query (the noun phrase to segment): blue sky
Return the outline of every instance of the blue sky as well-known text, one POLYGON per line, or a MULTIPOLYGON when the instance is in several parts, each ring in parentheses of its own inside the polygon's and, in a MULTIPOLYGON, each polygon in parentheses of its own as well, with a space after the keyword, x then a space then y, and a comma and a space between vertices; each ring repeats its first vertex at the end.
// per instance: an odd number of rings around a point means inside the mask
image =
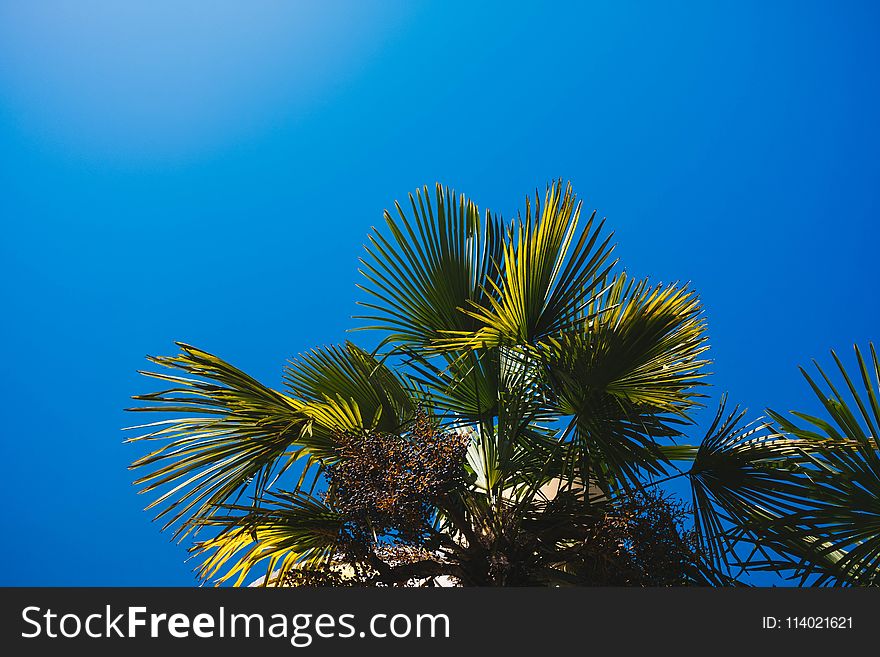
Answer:
POLYGON ((39 3, 0 1, 0 347, 5 375, 0 380, 6 410, 0 430, 7 469, 0 486, 5 508, 2 585, 188 585, 194 582, 184 551, 151 523, 126 468, 138 451, 121 443, 130 395, 154 389, 136 373, 146 354, 171 354, 178 339, 219 354, 267 383, 279 385, 284 359, 306 349, 345 339, 356 310, 357 259, 370 226, 380 222, 382 210, 420 185, 442 181, 507 217, 523 206, 524 195, 558 177, 570 179, 588 208, 608 217, 628 272, 658 281, 690 280, 704 301, 712 345, 714 398, 724 391, 753 411, 815 408, 796 367, 880 337, 876 291, 880 133, 878 7, 871 2, 589 3, 343 2, 71 2, 39 3))

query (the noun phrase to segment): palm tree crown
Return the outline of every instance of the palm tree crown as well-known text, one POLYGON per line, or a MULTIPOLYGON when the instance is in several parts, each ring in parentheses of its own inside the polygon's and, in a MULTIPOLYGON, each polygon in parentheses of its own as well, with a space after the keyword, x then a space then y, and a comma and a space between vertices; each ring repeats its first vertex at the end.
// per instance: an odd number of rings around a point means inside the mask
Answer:
POLYGON ((771 412, 772 422, 744 424, 744 412, 720 410, 703 441, 692 444, 685 437, 705 386, 708 340, 699 298, 685 285, 634 280, 618 267, 611 239, 594 213, 585 217, 571 187, 558 182, 525 203, 524 212, 508 222, 442 186, 418 191, 385 215, 385 228, 371 231, 361 263, 362 326, 380 337, 379 347, 369 352, 350 342, 303 353, 286 365, 282 390, 270 389, 212 354, 181 343, 178 356, 149 358, 161 371, 143 373, 167 383, 169 389, 134 397, 149 404, 132 410, 170 413, 130 441, 160 441, 160 447, 133 462, 141 492, 157 494, 150 505, 177 536, 194 535, 201 579, 242 584, 262 573, 264 584, 409 585, 451 581, 463 585, 730 584, 741 570, 772 568, 806 582, 822 584, 876 584, 880 551, 880 463, 877 448, 879 366, 873 346, 868 360, 857 350, 858 382, 834 356, 856 411, 820 369, 822 386, 804 374, 833 421, 796 413, 793 420, 771 412), (687 510, 655 492, 661 478, 688 476, 693 490, 693 530, 681 525, 687 510))

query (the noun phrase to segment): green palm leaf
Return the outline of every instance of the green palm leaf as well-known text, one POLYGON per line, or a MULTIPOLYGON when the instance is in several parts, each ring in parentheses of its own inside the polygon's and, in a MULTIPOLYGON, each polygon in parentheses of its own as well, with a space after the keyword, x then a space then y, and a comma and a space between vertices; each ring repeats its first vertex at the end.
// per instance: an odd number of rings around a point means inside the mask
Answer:
POLYGON ((433 361, 408 350, 404 353, 409 357, 407 364, 414 373, 412 378, 427 391, 426 401, 436 413, 458 419, 464 423, 485 420, 498 415, 500 361, 500 353, 498 349, 478 350, 462 353, 452 352, 442 354, 433 361))
POLYGON ((293 397, 302 403, 302 411, 313 420, 310 430, 312 434, 331 442, 338 433, 357 428, 374 428, 391 433, 412 418, 415 410, 413 396, 417 394, 413 385, 376 358, 348 341, 343 347, 333 346, 314 350, 290 361, 285 370, 284 380, 293 397))
POLYGON ((842 393, 820 366, 814 363, 824 385, 820 385, 802 368, 802 374, 830 417, 830 421, 800 413, 792 413, 794 420, 768 410, 780 428, 810 445, 812 458, 809 470, 811 495, 809 503, 768 528, 768 532, 785 544, 790 553, 801 560, 799 573, 803 578, 817 573, 817 583, 880 585, 880 456, 877 438, 880 425, 880 361, 872 343, 868 359, 856 345, 855 352, 858 375, 851 377, 845 366, 832 350, 832 356, 846 391, 842 393))
POLYGON ((126 441, 163 441, 163 446, 136 460, 129 468, 151 470, 136 480, 142 494, 167 489, 146 508, 162 507, 157 517, 170 516, 165 528, 183 520, 175 533, 191 530, 190 520, 208 517, 214 513, 218 505, 241 493, 252 483, 258 494, 298 458, 322 458, 332 454, 332 444, 305 433, 310 420, 302 411, 302 404, 283 394, 266 387, 216 356, 179 342, 182 353, 174 357, 151 357, 150 361, 169 369, 188 373, 187 377, 159 372, 141 372, 146 376, 173 383, 174 388, 133 397, 155 405, 128 409, 132 411, 195 414, 133 427, 148 432, 131 438, 126 441))
POLYGON ((583 477, 590 470, 612 488, 618 483, 637 485, 644 471, 663 475, 668 458, 657 439, 682 435, 679 426, 690 422, 689 412, 699 397, 696 390, 705 374, 701 369, 709 362, 699 358, 707 349, 704 323, 701 317, 701 307, 694 293, 673 285, 649 287, 646 280, 635 284, 622 274, 612 281, 605 294, 590 303, 587 311, 593 318, 581 329, 547 339, 538 352, 545 365, 548 385, 560 415, 569 417, 577 459, 583 477))
POLYGON ((449 331, 470 331, 476 329, 477 321, 460 310, 470 303, 486 304, 486 289, 498 276, 502 242, 500 219, 486 212, 483 218, 473 202, 437 184, 433 205, 427 187, 410 196, 411 217, 395 202, 398 219, 386 211, 385 219, 391 238, 374 229, 366 247, 367 257, 362 259, 362 273, 368 282, 358 286, 371 295, 374 301, 359 303, 376 314, 356 317, 378 323, 363 328, 390 332, 387 340, 425 347, 449 331))
POLYGON ((295 569, 317 572, 325 571, 330 565, 337 550, 344 521, 343 517, 320 499, 300 492, 281 491, 263 498, 259 506, 223 505, 223 509, 232 515, 217 515, 199 520, 199 525, 221 529, 216 535, 195 545, 191 550, 204 560, 197 571, 201 580, 215 579, 217 585, 231 580, 239 587, 262 561, 266 564, 263 585, 282 585, 288 575, 295 569))
POLYGON ((504 244, 498 279, 488 279, 481 299, 470 299, 461 310, 480 324, 475 332, 454 328, 444 330, 448 336, 435 342, 444 349, 470 349, 484 347, 537 344, 544 339, 587 321, 582 312, 596 292, 612 265, 606 264, 613 248, 609 244, 611 235, 600 243, 599 238, 603 222, 595 226, 595 211, 577 235, 581 205, 568 184, 564 191, 561 182, 548 186, 543 205, 536 196, 533 215, 531 202, 527 197, 525 215, 519 218, 510 229, 504 244))
POLYGON ((697 528, 716 566, 728 568, 737 560, 737 545, 750 545, 752 553, 762 552, 763 559, 748 558, 739 566, 757 570, 772 569, 813 584, 876 584, 880 570, 880 460, 870 427, 878 426, 876 410, 870 398, 875 395, 878 366, 874 353, 874 383, 870 379, 867 366, 860 352, 856 350, 864 391, 859 391, 835 354, 834 359, 859 411, 853 412, 825 373, 817 367, 830 393, 826 393, 806 372, 802 373, 831 416, 832 421, 793 412, 793 417, 808 421, 811 427, 803 427, 775 412, 767 411, 780 427, 776 431, 767 423, 751 427, 742 425, 743 413, 736 410, 722 421, 723 406, 698 451, 690 472, 697 528))
POLYGON ((761 546, 760 536, 766 524, 798 508, 810 497, 801 463, 807 459, 800 442, 773 431, 769 423, 744 423, 746 411, 736 407, 726 414, 726 394, 722 399, 715 417, 698 449, 689 473, 692 491, 696 530, 707 556, 719 570, 729 570, 736 557, 736 546, 741 540, 761 546))

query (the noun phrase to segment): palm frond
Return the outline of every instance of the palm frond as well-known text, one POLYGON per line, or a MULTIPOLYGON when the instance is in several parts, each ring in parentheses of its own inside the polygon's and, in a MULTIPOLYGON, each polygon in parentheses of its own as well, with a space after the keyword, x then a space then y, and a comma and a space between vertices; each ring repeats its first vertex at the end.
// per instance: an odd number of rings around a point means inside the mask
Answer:
POLYGON ((746 411, 736 406, 730 413, 726 411, 727 395, 722 397, 715 417, 698 449, 689 473, 692 491, 696 531, 707 556, 718 570, 729 571, 736 554, 737 543, 742 540, 757 542, 758 532, 770 521, 798 508, 809 495, 800 463, 806 458, 800 442, 773 431, 771 425, 765 422, 745 422, 746 411))
POLYGON ((282 585, 292 570, 297 569, 326 573, 339 546, 344 517, 319 498, 300 492, 279 491, 264 498, 258 506, 223 505, 222 509, 230 515, 217 515, 199 520, 199 526, 221 529, 214 536, 193 546, 191 551, 204 560, 196 572, 203 581, 214 579, 217 585, 232 580, 235 586, 240 586, 261 562, 265 563, 264 585, 282 585))
POLYGON ((708 349, 700 304, 694 293, 674 285, 649 287, 647 281, 631 282, 623 273, 612 280, 605 294, 587 307, 591 320, 580 330, 564 332, 561 336, 548 338, 538 351, 545 366, 548 386, 555 398, 555 407, 562 416, 568 416, 575 436, 574 446, 583 476, 590 468, 612 487, 619 483, 637 485, 643 470, 654 475, 665 473, 668 455, 657 439, 681 436, 680 426, 690 422, 689 412, 701 396, 696 392, 706 374, 701 370, 709 362, 699 357, 708 349))
POLYGON ((611 235, 599 242, 603 222, 595 222, 595 211, 577 235, 581 205, 568 184, 564 190, 560 181, 547 187, 543 205, 536 196, 533 215, 531 201, 527 197, 525 216, 520 216, 509 230, 503 246, 503 256, 497 279, 488 278, 482 298, 469 299, 462 311, 479 324, 476 330, 453 328, 445 330, 446 336, 434 342, 439 348, 456 350, 534 344, 584 322, 583 309, 599 290, 599 286, 612 265, 607 263, 613 248, 610 244, 611 235))
POLYGON ((405 352, 408 367, 413 371, 413 379, 427 391, 426 400, 434 412, 464 423, 479 421, 494 417, 498 414, 500 379, 500 353, 498 349, 475 350, 464 353, 443 353, 433 360, 409 351, 405 352))
POLYGON ((368 282, 358 286, 374 298, 372 302, 359 302, 375 314, 356 317, 377 323, 362 328, 389 332, 387 340, 424 347, 449 331, 472 331, 477 325, 475 319, 460 311, 471 303, 484 304, 492 281, 498 278, 502 244, 501 221, 487 211, 481 219, 479 207, 463 195, 456 198, 455 192, 437 184, 433 204, 427 187, 410 196, 411 216, 396 202, 397 219, 385 211, 385 221, 391 236, 387 238, 375 228, 370 236, 361 272, 368 282))
POLYGON ((776 431, 770 423, 743 424, 744 413, 736 409, 725 418, 723 405, 699 449, 690 472, 697 531, 715 566, 720 569, 767 570, 814 584, 870 584, 876 579, 878 559, 878 534, 877 477, 861 467, 856 440, 819 438, 811 432, 794 432, 791 425, 781 422, 785 432, 776 431), (741 559, 743 549, 751 551, 748 557, 741 559))
POLYGON ((302 403, 302 410, 313 422, 309 429, 313 435, 332 441, 335 434, 357 428, 376 428, 383 431, 393 432, 414 416, 415 408, 413 397, 416 393, 414 386, 380 360, 348 341, 343 347, 333 346, 313 350, 290 361, 285 370, 284 381, 292 396, 302 403))
POLYGON ((821 367, 813 361, 822 382, 817 381, 801 368, 802 374, 829 416, 829 420, 794 412, 791 419, 772 411, 767 411, 782 430, 810 445, 810 501, 799 509, 768 527, 768 532, 785 544, 788 550, 802 561, 798 573, 802 577, 817 575, 816 583, 880 585, 880 455, 877 438, 880 425, 880 362, 872 343, 868 358, 855 346, 857 375, 853 378, 835 352, 831 352, 838 374, 844 385, 843 393, 821 367))
POLYGON ((140 372, 146 376, 170 383, 175 387, 133 398, 154 405, 127 409, 131 411, 194 414, 128 428, 148 431, 126 441, 163 441, 162 447, 136 460, 129 468, 151 470, 135 481, 142 494, 167 489, 146 508, 162 507, 156 518, 170 516, 163 529, 180 522, 175 534, 192 529, 191 520, 212 516, 218 505, 242 493, 251 483, 258 495, 278 476, 303 456, 307 470, 315 458, 322 458, 332 453, 332 445, 305 433, 310 420, 302 411, 302 405, 288 396, 264 386, 254 379, 216 356, 179 342, 181 354, 174 357, 150 357, 150 361, 168 369, 181 371, 191 376, 156 372, 140 372))

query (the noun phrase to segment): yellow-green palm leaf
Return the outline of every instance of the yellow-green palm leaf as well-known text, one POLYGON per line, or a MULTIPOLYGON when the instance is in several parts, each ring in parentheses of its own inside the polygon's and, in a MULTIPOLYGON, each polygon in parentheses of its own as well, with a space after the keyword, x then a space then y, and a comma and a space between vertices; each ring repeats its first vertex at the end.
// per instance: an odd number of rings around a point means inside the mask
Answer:
POLYGON ((131 438, 127 442, 160 441, 163 446, 134 461, 130 468, 150 471, 135 481, 143 493, 163 491, 147 508, 161 507, 157 517, 168 517, 166 528, 179 522, 177 532, 191 530, 190 519, 212 516, 218 505, 241 493, 252 483, 259 492, 301 456, 321 458, 332 454, 332 443, 305 434, 310 420, 303 412, 302 404, 288 396, 267 387, 215 356, 180 342, 181 355, 149 358, 159 366, 185 373, 189 376, 159 372, 142 372, 147 376, 174 384, 171 389, 133 397, 153 405, 128 409, 137 412, 183 413, 187 415, 134 427, 147 432, 131 438))
POLYGON ((594 211, 583 227, 579 227, 581 206, 569 185, 563 189, 561 181, 548 187, 543 203, 536 197, 533 210, 531 200, 527 198, 525 212, 508 230, 499 267, 499 278, 487 280, 482 300, 472 299, 460 309, 479 323, 476 331, 445 330, 446 337, 435 342, 444 349, 464 349, 510 345, 532 345, 585 322, 584 309, 599 290, 601 282, 612 266, 608 262, 611 252, 610 235, 600 242, 602 222, 596 224, 594 211))
POLYGON ((395 202, 396 218, 386 211, 385 220, 390 237, 375 229, 370 235, 361 272, 367 281, 359 287, 371 295, 372 300, 359 303, 374 313, 358 317, 376 323, 363 327, 389 332, 387 340, 424 347, 450 331, 471 331, 479 324, 460 309, 472 303, 487 303, 487 287, 498 277, 502 240, 500 219, 486 211, 483 217, 473 202, 438 184, 432 201, 427 187, 410 196, 410 214, 395 202))

